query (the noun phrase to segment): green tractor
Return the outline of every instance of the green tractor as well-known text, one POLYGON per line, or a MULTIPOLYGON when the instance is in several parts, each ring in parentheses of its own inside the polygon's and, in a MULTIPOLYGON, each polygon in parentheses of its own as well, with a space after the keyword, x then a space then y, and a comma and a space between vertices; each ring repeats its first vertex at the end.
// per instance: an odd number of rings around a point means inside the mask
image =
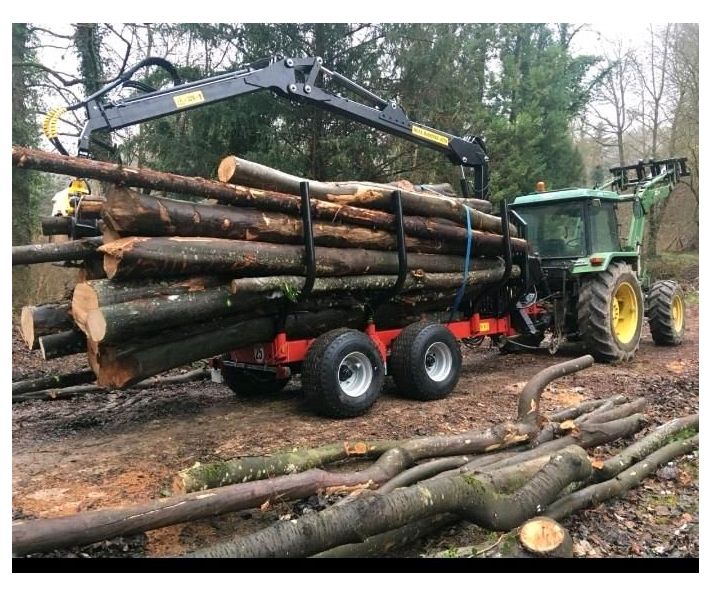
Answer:
POLYGON ((600 189, 569 189, 545 192, 539 183, 537 193, 518 197, 509 206, 509 213, 529 243, 532 264, 538 263, 541 270, 532 276, 541 280, 518 306, 514 327, 526 330, 518 336, 501 340, 501 350, 512 351, 536 347, 549 335, 549 350, 554 353, 563 339, 583 342, 586 350, 599 362, 623 362, 633 358, 638 349, 644 314, 648 319, 652 336, 657 345, 677 345, 682 342, 685 326, 685 304, 682 289, 676 281, 668 280, 651 282, 641 259, 641 248, 646 216, 652 206, 666 199, 681 176, 689 175, 685 158, 646 162, 611 168, 613 178, 600 189), (630 227, 626 240, 620 234, 618 212, 624 205, 630 208, 630 227))

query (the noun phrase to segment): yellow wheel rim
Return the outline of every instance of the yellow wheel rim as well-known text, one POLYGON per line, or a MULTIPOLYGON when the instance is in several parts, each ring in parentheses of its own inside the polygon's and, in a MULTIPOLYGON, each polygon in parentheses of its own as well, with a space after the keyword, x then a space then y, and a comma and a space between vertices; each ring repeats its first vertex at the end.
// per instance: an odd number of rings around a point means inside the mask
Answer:
POLYGON ((639 319, 639 308, 637 296, 631 284, 627 282, 623 282, 618 287, 613 297, 611 317, 612 329, 618 341, 624 345, 632 341, 637 331, 639 319))
POLYGON ((674 295, 672 300, 672 304, 671 306, 673 327, 676 332, 681 332, 683 328, 684 320, 684 311, 682 299, 679 295, 674 295))

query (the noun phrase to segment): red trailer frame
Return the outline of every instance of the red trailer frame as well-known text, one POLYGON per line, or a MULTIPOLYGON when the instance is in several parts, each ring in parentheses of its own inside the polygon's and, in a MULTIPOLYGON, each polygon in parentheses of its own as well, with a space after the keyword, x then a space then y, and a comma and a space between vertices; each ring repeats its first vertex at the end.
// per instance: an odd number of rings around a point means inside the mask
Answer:
MULTIPOLYGON (((277 378, 284 378, 290 375, 289 365, 301 363, 305 358, 308 350, 315 338, 289 340, 284 332, 277 334, 274 340, 268 343, 259 343, 251 346, 230 351, 229 356, 234 363, 266 368, 271 367, 275 368, 277 378)), ((477 313, 468 319, 444 324, 458 340, 500 335, 513 336, 518 334, 512 328, 509 314, 496 318, 483 318, 477 313)), ((402 328, 380 330, 371 322, 363 330, 370 338, 378 349, 383 362, 387 362, 390 347, 392 343, 402 331, 402 328)))

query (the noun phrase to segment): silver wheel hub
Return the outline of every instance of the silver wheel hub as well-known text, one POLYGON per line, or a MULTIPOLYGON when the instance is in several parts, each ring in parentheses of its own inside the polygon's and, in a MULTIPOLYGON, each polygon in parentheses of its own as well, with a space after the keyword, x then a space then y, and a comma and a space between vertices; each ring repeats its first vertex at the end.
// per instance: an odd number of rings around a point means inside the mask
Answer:
POLYGON ((424 360, 426 372, 430 379, 436 382, 444 381, 450 374, 453 367, 453 356, 449 347, 444 342, 434 342, 426 351, 424 360))
POLYGON ((340 389, 348 396, 354 398, 359 397, 365 393, 371 385, 374 377, 374 372, 372 364, 367 356, 360 352, 352 352, 344 357, 339 366, 337 372, 340 389))

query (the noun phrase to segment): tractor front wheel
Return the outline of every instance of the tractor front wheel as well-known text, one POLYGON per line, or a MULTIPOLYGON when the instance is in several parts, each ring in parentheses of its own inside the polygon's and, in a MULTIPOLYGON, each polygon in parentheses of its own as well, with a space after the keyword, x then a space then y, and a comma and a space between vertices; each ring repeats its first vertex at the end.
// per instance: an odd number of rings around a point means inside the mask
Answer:
POLYGON ((613 262, 606 271, 586 278, 581 282, 578 304, 578 326, 581 337, 589 353, 599 362, 621 362, 631 360, 638 350, 643 318, 643 297, 637 276, 629 264, 621 262, 613 262))
POLYGON ((685 330, 685 304, 682 289, 675 281, 665 280, 655 282, 651 287, 648 297, 648 317, 651 334, 656 345, 673 346, 682 343, 685 330))

